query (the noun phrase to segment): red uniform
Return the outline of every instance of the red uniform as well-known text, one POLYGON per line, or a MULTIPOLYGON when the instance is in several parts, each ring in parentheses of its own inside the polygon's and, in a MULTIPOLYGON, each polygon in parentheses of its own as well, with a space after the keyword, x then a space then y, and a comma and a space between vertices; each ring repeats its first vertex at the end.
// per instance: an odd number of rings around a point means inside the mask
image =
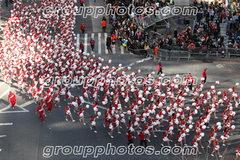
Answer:
MULTIPOLYGON (((206 78, 206 73, 205 69, 202 73, 202 77, 205 78, 206 78)), ((207 67, 206 70, 208 69, 207 67)))
POLYGON ((41 104, 39 107, 38 105, 37 113, 38 111, 40 115, 39 118, 41 118, 44 123, 45 120, 43 116, 43 108, 44 108, 41 104))
POLYGON ((10 93, 8 96, 8 102, 10 98, 10 100, 12 105, 13 110, 16 103, 16 97, 14 93, 10 93))
POLYGON ((52 112, 52 106, 53 100, 51 96, 48 96, 46 99, 46 104, 48 107, 48 111, 51 112, 52 112))
POLYGON ((80 26, 81 31, 82 30, 85 30, 85 25, 84 24, 80 26))

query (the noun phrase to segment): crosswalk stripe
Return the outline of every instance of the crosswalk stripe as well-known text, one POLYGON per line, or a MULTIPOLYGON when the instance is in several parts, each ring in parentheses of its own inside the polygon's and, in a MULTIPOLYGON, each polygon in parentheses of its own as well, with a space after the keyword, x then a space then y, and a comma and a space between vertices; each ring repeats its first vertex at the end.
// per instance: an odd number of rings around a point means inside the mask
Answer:
MULTIPOLYGON (((104 39, 105 37, 104 41, 108 40, 107 39, 107 33, 104 33, 104 39)), ((105 45, 105 54, 108 54, 107 48, 105 44, 104 47, 105 45)))
POLYGON ((0 95, 0 99, 1 98, 7 94, 8 94, 10 90, 10 86, 8 84, 8 89, 3 93, 0 95))
POLYGON ((87 39, 88 35, 89 34, 85 33, 85 37, 84 46, 84 52, 87 53, 87 39))
MULTIPOLYGON (((91 37, 94 41, 94 33, 93 34, 92 32, 91 37)), ((94 53, 91 48, 91 53, 93 54, 94 53)), ((90 47, 91 47, 91 46, 90 45, 90 47)))
MULTIPOLYGON (((87 53, 88 53, 88 46, 90 46, 90 50, 89 53, 91 53, 97 52, 97 54, 108 54, 108 52, 106 44, 106 40, 108 36, 108 34, 106 33, 103 34, 103 38, 102 35, 102 33, 85 33, 83 37, 79 34, 76 35, 75 46, 76 46, 76 50, 79 51, 80 43, 83 42, 84 46, 84 52, 87 53), (94 52, 92 50, 89 42, 91 38, 94 40, 95 40, 95 45, 94 52), (105 46, 102 46, 103 45, 105 46)), ((115 45, 111 45, 112 50, 112 54, 118 54, 116 53, 123 54, 124 54, 125 50, 123 46, 121 44, 119 47, 115 45)), ((49 41, 51 41, 51 38, 53 37, 49 37, 49 41)))
POLYGON ((98 33, 98 54, 101 54, 101 33, 98 33))
POLYGON ((116 54, 116 50, 115 45, 111 45, 113 46, 112 49, 113 54, 116 54))
POLYGON ((79 47, 80 43, 79 44, 80 38, 80 34, 77 34, 77 40, 76 47, 77 51, 79 51, 79 47))
POLYGON ((0 126, 11 125, 13 125, 13 123, 0 123, 0 126))
POLYGON ((121 45, 120 44, 121 54, 124 54, 124 47, 121 45))

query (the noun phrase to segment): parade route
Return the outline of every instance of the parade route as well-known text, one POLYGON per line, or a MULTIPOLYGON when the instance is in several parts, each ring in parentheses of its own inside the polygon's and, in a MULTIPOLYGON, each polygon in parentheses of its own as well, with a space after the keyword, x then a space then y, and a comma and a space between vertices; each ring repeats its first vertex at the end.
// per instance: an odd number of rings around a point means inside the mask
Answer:
MULTIPOLYGON (((0 160, 77 160, 81 159, 120 160, 207 160, 231 160, 235 159, 240 137, 239 133, 240 129, 238 97, 240 92, 240 67, 239 62, 226 61, 207 63, 200 61, 161 61, 163 74, 157 75, 159 62, 153 60, 153 57, 144 57, 139 54, 134 54, 126 51, 122 44, 112 45, 112 53, 107 52, 106 40, 110 32, 112 26, 108 24, 105 32, 102 31, 101 24, 102 16, 95 18, 91 15, 86 18, 72 14, 68 15, 63 14, 59 17, 52 17, 43 21, 43 12, 37 13, 36 8, 42 6, 33 4, 38 7, 27 6, 33 3, 24 1, 25 9, 20 13, 18 3, 12 12, 24 19, 22 23, 22 29, 14 26, 17 21, 10 19, 11 25, 7 24, 6 31, 4 35, 5 42, 0 53, 0 74, 0 160), (145 134, 147 147, 140 146, 140 136, 142 130, 145 134), (55 33, 52 26, 58 24, 48 24, 53 18, 60 23, 55 33), (209 140, 215 135, 219 142, 215 141, 208 148, 209 140), (191 90, 188 83, 190 73, 194 82, 191 90), (95 41, 95 47, 92 51, 89 42, 92 37, 95 41), (83 35, 80 26, 83 22, 86 26, 86 31, 83 35), (218 145, 221 156, 216 153, 210 155, 218 145), (202 82, 204 68, 207 76, 206 83, 202 82), (83 78, 83 84, 78 83, 74 78, 83 78), (84 53, 80 52, 80 42, 84 47, 84 53), (31 28, 36 20, 37 27, 33 29, 31 28), (42 32, 37 37, 33 32, 42 32), (223 90, 228 92, 223 99, 223 90), (229 140, 231 141, 224 144, 223 139, 229 140), (127 134, 131 129, 134 134, 127 134), (33 12, 37 14, 32 20, 33 12), (228 117, 225 123, 223 117, 228 117), (75 19, 77 23, 71 24, 75 19), (228 95, 230 100, 225 100, 228 95), (224 98, 224 103, 220 104, 224 98)), ((73 7, 75 2, 71 0, 67 1, 43 1, 43 3, 51 3, 51 5, 68 5, 73 7)), ((104 1, 85 0, 85 6, 106 6, 104 1)), ((9 18, 11 4, 8 8, 3 6, 3 16, 9 18)), ((1 27, 5 21, 0 21, 1 27)))

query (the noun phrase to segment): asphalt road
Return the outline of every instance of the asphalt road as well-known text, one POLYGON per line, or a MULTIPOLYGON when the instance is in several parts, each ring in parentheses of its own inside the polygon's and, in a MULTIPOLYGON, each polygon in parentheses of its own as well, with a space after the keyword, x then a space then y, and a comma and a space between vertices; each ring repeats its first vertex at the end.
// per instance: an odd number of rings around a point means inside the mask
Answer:
MULTIPOLYGON (((147 144, 150 146, 144 154, 139 155, 128 153, 123 146, 127 147, 127 138, 125 134, 128 130, 123 126, 122 133, 120 136, 114 129, 114 140, 107 135, 108 129, 103 127, 105 110, 100 108, 101 116, 96 120, 97 124, 97 134, 90 130, 90 116, 94 114, 90 104, 89 109, 85 110, 85 116, 86 126, 79 122, 77 114, 72 111, 73 117, 77 122, 65 121, 65 107, 67 103, 61 100, 61 108, 53 107, 53 113, 47 113, 46 122, 42 122, 35 113, 38 106, 33 101, 28 99, 26 93, 21 92, 18 83, 14 82, 9 89, 17 95, 17 106, 13 111, 9 106, 9 102, 7 102, 7 92, 9 87, 1 78, 0 85, 1 88, 0 93, 0 160, 45 160, 43 159, 58 160, 93 159, 95 158, 107 160, 114 159, 128 159, 137 160, 154 159, 161 160, 184 159, 188 160, 195 159, 207 160, 219 159, 221 158, 211 157, 210 154, 213 148, 209 149, 206 147, 210 129, 206 129, 202 142, 205 148, 199 150, 204 154, 197 156, 186 156, 169 154, 166 156, 159 152, 163 148, 160 144, 162 141, 162 132, 156 132, 157 138, 151 137, 151 142, 147 144), (106 148, 105 153, 97 156, 97 151, 101 152, 100 146, 108 147, 112 145, 116 147, 116 152, 109 155, 104 154, 113 151, 106 148), (91 150, 92 145, 95 151, 91 150), (118 155, 125 152, 125 154, 118 155)), ((235 62, 223 62, 203 63, 199 61, 182 61, 178 62, 174 61, 162 61, 163 71, 166 76, 173 77, 177 74, 184 78, 189 72, 199 80, 200 80, 203 69, 208 66, 207 74, 208 76, 207 83, 204 87, 205 93, 217 80, 221 83, 216 87, 217 91, 222 90, 226 90, 239 81, 240 74, 238 71, 240 68, 239 64, 235 62)), ((124 66, 131 66, 131 70, 127 73, 136 72, 139 68, 141 72, 138 76, 144 76, 154 71, 157 72, 157 62, 153 62, 153 60, 144 58, 138 55, 122 54, 119 49, 115 54, 99 54, 95 50, 96 58, 100 56, 105 59, 103 64, 107 64, 108 60, 113 60, 110 66, 118 66, 120 62, 124 66)), ((235 158, 235 151, 239 142, 239 111, 235 109, 236 113, 234 125, 236 125, 236 129, 232 132, 234 135, 230 137, 232 146, 222 147, 222 142, 220 142, 220 153, 225 155, 222 159, 230 160, 235 158)), ((83 21, 86 25, 88 34, 100 32, 96 26, 98 19, 81 19, 80 16, 77 22, 77 28, 83 21)), ((211 126, 221 121, 223 107, 221 106, 217 115, 219 119, 211 118, 211 126)), ((190 135, 187 138, 187 144, 192 146, 192 140, 195 132, 190 131, 190 135)), ((74 88, 70 90, 73 95, 81 95, 83 90, 74 88)), ((134 145, 139 146, 139 136, 134 141, 134 145)), ((190 105, 192 96, 188 98, 186 105, 190 105)), ((86 5, 93 4, 93 0, 86 1, 86 5)), ((168 123, 164 122, 162 130, 166 129, 168 123)), ((218 132, 218 138, 223 134, 222 130, 218 132)), ((103 2, 97 1, 97 5, 103 5, 103 2)), ((176 134, 173 137, 173 142, 176 142, 176 134)), ((194 118, 195 121, 198 117, 199 113, 194 118)), ((237 87, 237 94, 240 90, 237 87)), ((80 30, 76 29, 76 34, 80 30)), ((174 143, 170 143, 173 148, 174 143)), ((128 110, 123 107, 124 111, 128 110)), ((176 128, 174 131, 176 133, 176 128)))

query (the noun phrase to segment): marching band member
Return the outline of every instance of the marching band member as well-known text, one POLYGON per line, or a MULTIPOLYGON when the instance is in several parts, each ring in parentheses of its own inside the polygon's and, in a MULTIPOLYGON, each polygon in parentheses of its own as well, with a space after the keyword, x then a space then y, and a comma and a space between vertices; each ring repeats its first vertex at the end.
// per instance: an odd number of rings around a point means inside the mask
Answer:
POLYGON ((44 109, 42 105, 39 105, 37 110, 35 114, 37 114, 38 111, 40 116, 39 117, 41 120, 42 118, 42 122, 45 122, 45 120, 43 116, 43 111, 44 109))
POLYGON ((71 106, 67 105, 65 111, 66 115, 66 119, 64 120, 68 121, 68 116, 70 116, 70 117, 72 121, 72 122, 76 122, 75 121, 72 116, 70 109, 70 107, 71 106))
POLYGON ((87 106, 83 109, 80 109, 78 113, 79 117, 79 118, 80 123, 82 119, 84 125, 86 125, 86 123, 84 121, 84 110, 88 109, 89 107, 89 105, 85 105, 87 106))
POLYGON ((213 153, 216 151, 217 151, 220 158, 223 156, 221 155, 220 154, 219 148, 220 148, 218 144, 219 141, 222 140, 221 138, 219 139, 215 139, 214 144, 214 149, 211 154, 212 157, 214 157, 213 153))

